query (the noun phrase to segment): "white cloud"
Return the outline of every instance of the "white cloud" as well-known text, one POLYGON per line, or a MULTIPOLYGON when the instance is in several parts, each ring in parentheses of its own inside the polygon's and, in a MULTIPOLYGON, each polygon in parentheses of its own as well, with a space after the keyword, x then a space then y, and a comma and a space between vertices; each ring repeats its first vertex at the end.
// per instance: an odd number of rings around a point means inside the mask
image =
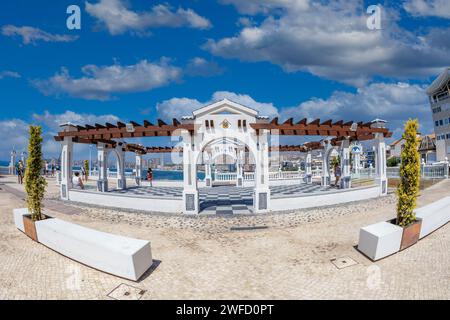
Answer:
POLYGON ((93 4, 86 2, 86 11, 92 16, 98 19, 99 23, 105 26, 112 35, 122 34, 128 31, 132 31, 142 33, 151 28, 164 27, 169 27, 173 28, 180 27, 188 27, 198 29, 206 29, 212 27, 209 20, 199 15, 191 9, 178 8, 176 11, 167 4, 161 4, 153 6, 150 11, 142 12, 137 12, 130 10, 122 0, 101 0, 97 3, 93 4))
POLYGON ((268 13, 278 9, 284 9, 288 8, 295 9, 307 9, 309 6, 309 0, 248 0, 244 1, 240 0, 220 0, 221 3, 234 5, 240 13, 245 14, 253 15, 261 13, 268 13))
POLYGON ((24 45, 31 44, 36 44, 37 41, 52 42, 69 42, 74 41, 79 37, 77 36, 65 35, 53 34, 46 32, 38 28, 27 26, 18 27, 13 25, 6 25, 2 27, 2 35, 11 37, 14 36, 18 36, 22 37, 22 41, 24 45))
POLYGON ((142 92, 167 85, 172 82, 180 80, 182 73, 178 67, 172 66, 167 58, 163 58, 158 62, 149 62, 146 60, 142 60, 136 64, 124 66, 117 64, 106 66, 87 65, 82 68, 82 73, 85 75, 80 78, 75 78, 70 75, 67 69, 63 68, 61 72, 57 73, 51 78, 44 80, 39 79, 31 81, 33 85, 46 95, 57 95, 61 93, 66 93, 74 97, 96 100, 105 100, 110 99, 112 94, 117 93, 142 92))
POLYGON ((235 93, 226 91, 218 91, 214 93, 209 101, 201 102, 196 99, 186 98, 187 97, 179 98, 173 98, 161 102, 156 105, 156 109, 160 117, 164 119, 179 118, 183 116, 191 115, 191 112, 206 105, 226 98, 237 103, 241 104, 259 111, 261 115, 274 116, 278 115, 278 109, 271 103, 265 103, 256 101, 248 95, 235 93))
MULTIPOLYGON (((40 125, 43 129, 43 144, 42 148, 45 158, 58 158, 61 146, 59 142, 54 141, 54 137, 60 130, 60 125, 69 122, 76 125, 81 125, 98 123, 103 124, 107 122, 115 123, 120 119, 116 116, 111 114, 97 115, 86 113, 78 113, 68 110, 63 113, 55 114, 46 111, 42 114, 33 114, 31 122, 18 119, 11 119, 0 121, 0 136, 9 138, 0 145, 0 159, 5 160, 9 160, 9 155, 13 147, 19 155, 23 151, 27 151, 28 136, 29 125, 40 125)), ((77 145, 76 153, 80 156, 85 156, 88 149, 85 145, 77 145)))
POLYGON ((164 119, 179 118, 183 116, 190 115, 192 111, 211 103, 226 98, 252 108, 259 110, 261 115, 267 115, 271 117, 280 116, 280 122, 292 117, 297 121, 305 117, 311 120, 319 118, 323 121, 330 119, 334 121, 342 120, 347 121, 367 122, 377 118, 388 120, 388 127, 398 136, 402 131, 404 123, 408 118, 418 118, 420 122, 423 133, 430 133, 433 129, 430 107, 424 86, 399 82, 400 83, 375 83, 359 89, 354 93, 341 91, 336 91, 329 97, 325 99, 313 98, 307 101, 300 103, 296 106, 276 106, 272 103, 257 102, 252 96, 225 91, 219 91, 214 93, 209 101, 201 102, 195 99, 185 98, 174 98, 157 103, 156 109, 159 117, 164 119))
POLYGON ((18 119, 11 119, 7 120, 0 121, 0 137, 7 137, 7 139, 4 138, 3 142, 0 145, 0 159, 3 160, 8 161, 10 157, 10 153, 14 148, 19 153, 25 150, 26 152, 26 148, 28 136, 28 124, 22 120, 18 119))
POLYGON ((60 129, 60 125, 66 123, 71 123, 75 125, 82 125, 89 124, 91 125, 95 123, 105 124, 107 122, 114 123, 120 120, 117 116, 110 114, 101 115, 97 115, 85 113, 78 113, 68 110, 63 113, 57 114, 52 114, 46 110, 43 114, 33 114, 33 120, 40 124, 45 126, 47 130, 50 134, 56 134, 60 129))
POLYGON ((450 19, 450 1, 446 0, 408 0, 404 2, 404 9, 409 13, 414 16, 431 17, 438 17, 443 18, 450 19))
POLYGON ((9 71, 5 70, 7 71, 1 71, 0 74, 0 79, 7 78, 7 77, 14 78, 19 78, 22 76, 18 73, 13 71, 9 71))
POLYGON ((203 58, 197 57, 191 59, 186 67, 186 74, 193 76, 209 77, 219 75, 224 73, 224 69, 217 64, 217 63, 213 61, 209 61, 203 58))
POLYGON ((363 88, 358 89, 356 93, 352 93, 340 91, 336 91, 328 99, 322 99, 314 98, 302 103, 297 106, 283 109, 280 113, 285 117, 306 118, 311 119, 319 118, 324 121, 330 119, 335 121, 339 120, 350 121, 362 121, 367 122, 379 117, 388 121, 388 126, 391 130, 402 129, 405 121, 409 118, 418 118, 424 133, 428 133, 433 130, 432 118, 428 99, 423 86, 415 85, 404 83, 375 83, 363 88))
POLYGON ((430 76, 438 73, 444 67, 450 64, 450 50, 441 45, 431 44, 427 34, 420 36, 397 26, 398 14, 391 9, 382 8, 382 30, 369 30, 366 24, 368 16, 365 10, 364 2, 360 0, 312 2, 289 0, 266 0, 261 3, 255 1, 243 2, 232 0, 223 0, 222 2, 234 4, 241 13, 262 15, 262 20, 258 25, 243 27, 236 35, 216 40, 210 39, 203 47, 215 55, 227 58, 233 58, 251 62, 268 61, 278 65, 288 72, 304 71, 322 77, 361 87, 377 76, 405 79, 430 76))

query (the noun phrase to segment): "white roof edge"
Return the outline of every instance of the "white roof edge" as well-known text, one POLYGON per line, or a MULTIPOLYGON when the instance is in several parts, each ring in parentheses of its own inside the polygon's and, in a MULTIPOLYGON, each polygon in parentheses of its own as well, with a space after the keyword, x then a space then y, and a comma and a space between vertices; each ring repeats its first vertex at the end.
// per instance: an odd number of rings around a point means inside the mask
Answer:
POLYGON ((432 83, 426 90, 426 94, 431 95, 437 91, 445 84, 450 80, 450 67, 447 67, 432 83))
POLYGON ((255 116, 256 116, 260 113, 256 110, 251 108, 230 100, 226 98, 223 99, 218 101, 217 101, 202 107, 192 112, 193 116, 197 116, 197 115, 205 113, 214 108, 223 104, 229 104, 229 105, 238 109, 242 109, 246 112, 255 116))

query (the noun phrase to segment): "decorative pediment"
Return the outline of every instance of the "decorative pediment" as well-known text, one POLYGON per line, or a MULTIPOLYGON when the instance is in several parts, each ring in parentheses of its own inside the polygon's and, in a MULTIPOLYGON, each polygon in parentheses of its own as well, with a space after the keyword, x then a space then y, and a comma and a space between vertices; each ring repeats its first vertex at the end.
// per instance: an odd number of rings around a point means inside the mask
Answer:
POLYGON ((222 100, 214 103, 203 107, 192 112, 195 117, 203 116, 210 114, 214 115, 225 114, 238 114, 236 115, 242 114, 251 116, 256 117, 258 116, 258 111, 227 99, 222 100))

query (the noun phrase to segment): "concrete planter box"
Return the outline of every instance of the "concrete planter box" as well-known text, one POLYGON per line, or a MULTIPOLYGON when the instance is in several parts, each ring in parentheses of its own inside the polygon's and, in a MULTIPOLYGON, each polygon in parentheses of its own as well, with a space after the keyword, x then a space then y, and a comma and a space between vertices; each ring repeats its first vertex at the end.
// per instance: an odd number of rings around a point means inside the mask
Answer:
POLYGON ((400 250, 403 232, 403 228, 385 221, 367 226, 360 229, 358 248, 358 250, 374 261, 381 259, 397 252, 400 250))
MULTIPOLYGON (((150 268, 153 262, 151 253, 150 242, 148 241, 125 237, 99 231, 84 227, 58 219, 53 218, 35 222, 36 233, 38 241, 49 248, 67 257, 94 268, 117 276, 136 281, 150 268)), ((14 216, 15 225, 19 230, 24 231, 23 220, 23 215, 27 214, 28 209, 14 209, 14 216)))
POLYGON ((401 227, 389 222, 381 222, 360 229, 358 246, 358 250, 374 261, 378 260, 395 253, 408 247, 432 232, 441 227, 450 221, 450 196, 427 205, 416 210, 416 214, 417 222, 405 228, 401 227))

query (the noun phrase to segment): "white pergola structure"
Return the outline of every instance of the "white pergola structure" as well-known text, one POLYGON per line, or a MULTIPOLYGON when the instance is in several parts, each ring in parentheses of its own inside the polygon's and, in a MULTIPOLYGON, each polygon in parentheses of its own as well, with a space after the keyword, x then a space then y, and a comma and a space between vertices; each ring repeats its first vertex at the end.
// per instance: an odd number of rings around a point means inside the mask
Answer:
POLYGON ((211 174, 209 165, 215 156, 228 153, 238 163, 238 186, 243 184, 242 174, 243 154, 246 148, 255 160, 255 183, 253 200, 255 213, 268 211, 270 206, 269 171, 269 129, 255 130, 249 124, 267 121, 267 117, 260 117, 259 113, 255 110, 225 99, 194 111, 191 115, 182 118, 182 123, 194 125, 196 129, 193 135, 186 130, 182 133, 183 141, 184 184, 183 189, 184 213, 199 213, 199 207, 197 177, 197 165, 200 161, 203 154, 207 154, 206 158, 208 162, 207 177, 207 186, 209 183, 211 174))
POLYGON ((323 122, 318 119, 308 122, 306 118, 294 123, 292 117, 279 125, 277 117, 271 120, 255 110, 229 100, 225 99, 196 110, 179 121, 174 119, 171 125, 159 119, 156 125, 146 120, 141 124, 132 121, 126 124, 119 121, 115 126, 111 123, 80 126, 69 124, 62 125, 62 130, 54 139, 62 143, 61 164, 61 198, 69 201, 72 175, 73 143, 97 144, 99 175, 96 189, 100 192, 108 192, 107 160, 109 154, 114 153, 117 157, 117 177, 119 189, 126 189, 125 168, 125 152, 136 152, 136 185, 140 185, 142 173, 142 155, 148 152, 183 152, 183 212, 187 214, 196 214, 200 212, 197 170, 198 164, 205 163, 205 178, 206 186, 212 186, 211 165, 217 157, 224 154, 232 158, 237 167, 237 186, 243 186, 243 167, 245 155, 249 154, 255 163, 253 201, 253 212, 258 213, 271 211, 271 192, 269 186, 269 152, 294 150, 306 153, 304 182, 308 184, 312 183, 311 165, 312 161, 311 153, 312 149, 323 149, 323 166, 321 182, 324 187, 330 185, 330 174, 329 161, 332 151, 338 149, 340 153, 342 174, 341 189, 351 188, 351 173, 350 164, 351 146, 353 142, 376 139, 377 161, 377 178, 380 188, 380 195, 387 193, 386 163, 386 150, 384 138, 393 135, 385 126, 385 120, 376 120, 366 123, 352 121, 348 122, 327 120, 323 122), (140 145, 126 143, 125 139, 173 135, 181 137, 181 145, 175 148, 144 147, 140 145), (318 136, 326 137, 319 142, 307 143, 301 146, 278 146, 270 145, 271 137, 284 135, 307 136, 318 136))

